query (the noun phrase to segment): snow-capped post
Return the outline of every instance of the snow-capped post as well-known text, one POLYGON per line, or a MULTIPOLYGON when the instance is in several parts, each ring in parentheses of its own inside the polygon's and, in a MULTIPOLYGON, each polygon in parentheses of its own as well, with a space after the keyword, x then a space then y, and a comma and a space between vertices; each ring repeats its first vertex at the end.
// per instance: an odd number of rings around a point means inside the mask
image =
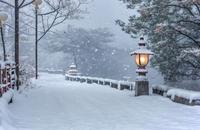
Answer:
POLYGON ((6 52, 5 43, 3 31, 3 25, 6 20, 7 20, 8 16, 6 13, 0 13, 0 25, 1 37, 3 48, 3 53, 4 61, 6 61, 6 52))
POLYGON ((149 56, 154 54, 152 53, 154 52, 152 52, 146 48, 146 44, 143 37, 141 37, 139 43, 138 42, 139 48, 135 51, 131 52, 131 56, 135 55, 135 61, 138 67, 136 70, 136 73, 138 73, 138 75, 136 79, 135 86, 135 96, 145 95, 149 95, 149 82, 146 76, 147 71, 146 67, 148 64, 149 60, 149 56))
POLYGON ((35 72, 36 70, 35 75, 36 80, 38 77, 38 13, 39 5, 43 4, 42 3, 42 0, 34 0, 32 4, 35 6, 35 70, 36 68, 35 72))

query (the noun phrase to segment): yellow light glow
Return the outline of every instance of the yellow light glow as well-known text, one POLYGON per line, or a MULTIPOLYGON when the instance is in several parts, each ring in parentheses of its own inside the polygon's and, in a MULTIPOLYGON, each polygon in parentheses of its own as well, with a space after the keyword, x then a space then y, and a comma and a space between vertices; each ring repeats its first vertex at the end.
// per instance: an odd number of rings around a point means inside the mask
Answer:
POLYGON ((147 65, 149 61, 149 55, 147 54, 138 54, 136 55, 135 56, 135 61, 137 65, 143 67, 147 65))

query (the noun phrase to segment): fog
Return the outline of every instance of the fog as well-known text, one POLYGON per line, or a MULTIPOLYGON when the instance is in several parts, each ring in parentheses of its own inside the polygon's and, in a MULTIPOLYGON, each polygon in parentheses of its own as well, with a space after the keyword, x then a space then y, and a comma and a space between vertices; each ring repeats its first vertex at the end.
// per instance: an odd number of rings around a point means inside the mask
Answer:
POLYGON ((129 10, 127 10, 126 5, 121 2, 117 0, 92 0, 92 1, 84 7, 87 9, 88 13, 83 15, 83 19, 66 21, 65 24, 60 25, 55 29, 58 30, 65 30, 69 24, 74 26, 88 29, 95 28, 107 28, 115 35, 115 39, 112 45, 119 48, 135 48, 137 44, 136 45, 137 41, 133 39, 127 34, 121 31, 121 28, 117 25, 115 24, 115 20, 120 19, 124 19, 122 20, 127 21, 129 17, 130 14, 135 12, 133 12, 129 10))
MULTIPOLYGON (((107 43, 111 50, 117 53, 114 55, 104 55, 103 59, 106 60, 106 57, 111 57, 110 61, 104 61, 102 62, 97 60, 95 64, 101 64, 99 68, 93 67, 92 71, 84 73, 86 69, 90 68, 92 65, 77 65, 80 67, 79 69, 83 75, 95 76, 99 77, 115 79, 122 79, 125 77, 130 77, 131 81, 135 80, 137 74, 135 72, 136 66, 133 57, 130 56, 129 53, 137 48, 138 43, 139 39, 134 39, 120 29, 122 28, 115 24, 115 20, 120 19, 127 21, 131 13, 137 13, 127 9, 125 4, 117 0, 93 0, 84 6, 83 9, 87 9, 87 13, 83 14, 82 18, 73 20, 68 20, 54 28, 53 32, 62 33, 58 35, 61 35, 69 30, 69 28, 81 28, 87 30, 103 28, 106 28, 109 32, 113 34, 111 41, 107 43)), ((65 52, 60 51, 54 52, 48 52, 48 47, 44 47, 48 43, 47 41, 52 38, 58 38, 52 34, 51 36, 47 35, 44 40, 42 40, 40 44, 41 48, 46 48, 44 49, 40 49, 40 54, 39 63, 42 69, 47 68, 60 69, 67 70, 70 64, 74 63, 73 55, 70 53, 65 51, 65 52), (52 57, 50 59, 46 58, 48 56, 52 57)), ((158 73, 157 71, 151 68, 148 75, 150 79, 151 83, 163 83, 162 77, 158 73)), ((63 40, 67 42, 66 38, 63 40)), ((82 64, 82 61, 78 63, 82 64)), ((150 66, 147 67, 150 68, 150 66)))

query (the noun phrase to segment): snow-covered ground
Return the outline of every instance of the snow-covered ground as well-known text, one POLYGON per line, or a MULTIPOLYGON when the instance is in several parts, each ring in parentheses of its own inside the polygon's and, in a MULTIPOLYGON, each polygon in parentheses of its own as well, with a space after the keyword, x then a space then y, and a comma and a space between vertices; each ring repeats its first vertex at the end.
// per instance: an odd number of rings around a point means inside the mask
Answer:
POLYGON ((63 75, 48 74, 42 73, 40 79, 35 84, 32 89, 21 94, 16 94, 13 104, 9 105, 9 109, 12 115, 13 124, 20 130, 200 130, 200 106, 195 106, 193 107, 174 103, 169 99, 159 96, 146 96, 134 97, 131 91, 122 91, 105 86, 101 86, 94 84, 89 84, 66 81, 63 75))
POLYGON ((10 119, 10 115, 11 115, 9 110, 8 109, 8 102, 10 102, 10 101, 13 96, 14 91, 13 90, 9 90, 9 91, 3 94, 3 95, 0 99, 0 130, 15 130, 15 127, 13 127, 11 117, 10 119))

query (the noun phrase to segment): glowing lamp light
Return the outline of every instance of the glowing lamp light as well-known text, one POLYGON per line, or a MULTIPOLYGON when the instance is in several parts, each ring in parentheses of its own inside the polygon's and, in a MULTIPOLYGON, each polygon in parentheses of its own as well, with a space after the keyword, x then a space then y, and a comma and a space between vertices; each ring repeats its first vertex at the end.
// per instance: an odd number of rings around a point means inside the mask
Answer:
POLYGON ((147 54, 138 54, 136 55, 135 56, 135 61, 137 65, 143 67, 147 65, 149 61, 149 55, 147 54))
POLYGON ((135 58, 135 61, 138 67, 145 68, 145 66, 147 66, 149 62, 150 55, 153 55, 153 53, 149 50, 146 49, 145 43, 143 38, 140 38, 139 47, 139 49, 131 53, 132 57, 134 54, 135 58))
POLYGON ((7 20, 8 19, 8 15, 5 13, 0 12, 0 27, 3 23, 3 22, 7 20))

